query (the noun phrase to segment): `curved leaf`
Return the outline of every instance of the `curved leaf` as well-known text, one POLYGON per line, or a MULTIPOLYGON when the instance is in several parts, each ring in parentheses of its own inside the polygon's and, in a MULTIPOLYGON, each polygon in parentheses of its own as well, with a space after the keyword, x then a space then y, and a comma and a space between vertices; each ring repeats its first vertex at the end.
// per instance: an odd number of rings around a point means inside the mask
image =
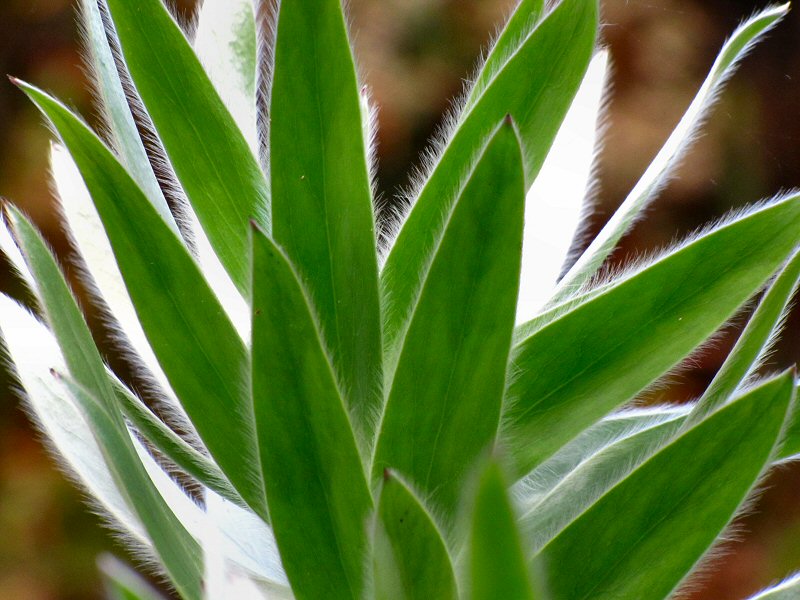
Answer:
POLYGON ((737 513, 764 472, 775 450, 787 413, 794 401, 794 376, 787 373, 757 388, 711 415, 697 426, 685 432, 612 489, 544 548, 536 561, 545 574, 552 600, 614 598, 618 600, 667 597, 679 586, 737 513))
POLYGON ((376 240, 374 232, 370 184, 363 136, 359 91, 340 0, 282 0, 278 19, 270 113, 270 167, 273 197, 273 235, 295 265, 309 293, 339 380, 359 434, 371 440, 375 414, 380 411, 381 337, 376 240))
POLYGON ((377 480, 385 468, 396 469, 431 497, 433 504, 452 515, 458 503, 464 475, 482 451, 493 444, 496 435, 511 340, 519 275, 524 203, 524 182, 519 141, 509 120, 491 138, 454 209, 419 296, 392 381, 376 449, 372 475, 377 480))
POLYGON ((395 474, 386 470, 375 519, 372 551, 374 598, 381 600, 455 600, 458 596, 452 562, 443 538, 430 514, 408 485, 395 474))
POLYGON ((54 259, 37 231, 15 208, 9 208, 9 215, 35 280, 46 318, 55 335, 68 368, 78 384, 74 385, 64 379, 65 389, 84 415, 116 485, 129 505, 143 525, 150 540, 176 586, 188 598, 200 598, 200 560, 197 546, 153 487, 133 447, 121 414, 118 410, 111 381, 78 306, 54 259))
POLYGON ((701 124, 710 106, 718 96, 720 89, 732 74, 739 61, 755 43, 787 13, 789 4, 773 6, 755 15, 743 23, 733 34, 722 49, 705 81, 678 125, 639 181, 619 208, 586 250, 560 282, 552 301, 557 303, 572 295, 591 279, 606 259, 613 251, 619 241, 641 215, 649 203, 663 186, 669 175, 692 141, 694 132, 701 124))
POLYGON ((684 358, 734 314, 746 300, 760 288, 794 249, 800 224, 800 195, 766 205, 693 241, 635 274, 620 278, 601 293, 545 326, 515 348, 514 367, 519 374, 509 386, 505 416, 506 428, 520 475, 527 473, 604 414, 625 403, 684 358))
POLYGON ((365 522, 372 508, 372 501, 353 431, 328 358, 324 352, 312 310, 297 274, 281 250, 260 231, 253 230, 253 296, 252 389, 259 446, 269 511, 283 564, 297 598, 361 598, 363 560, 366 547, 365 522))
POLYGON ((256 158, 208 77, 182 32, 160 0, 106 0, 120 41, 122 52, 136 88, 145 105, 183 188, 221 261, 242 294, 248 296, 249 273, 248 254, 248 223, 251 218, 269 227, 269 189, 256 158), (198 115, 202 115, 202 128, 197 122, 198 115))
POLYGON ((182 242, 156 211, 113 155, 89 129, 60 103, 32 86, 19 84, 53 124, 79 168, 101 218, 141 324, 164 372, 205 445, 223 471, 250 506, 262 515, 266 515, 257 457, 251 404, 244 390, 248 364, 246 348, 182 242))
POLYGON ((527 187, 536 176, 584 75, 594 47, 598 15, 597 0, 564 0, 536 27, 503 66, 472 108, 461 117, 451 139, 433 168, 388 255, 381 276, 385 344, 390 354, 396 352, 420 291, 419 283, 426 278, 433 253, 443 236, 447 217, 458 197, 465 176, 481 150, 484 139, 504 116, 510 114, 518 125, 525 153, 524 164, 527 187))

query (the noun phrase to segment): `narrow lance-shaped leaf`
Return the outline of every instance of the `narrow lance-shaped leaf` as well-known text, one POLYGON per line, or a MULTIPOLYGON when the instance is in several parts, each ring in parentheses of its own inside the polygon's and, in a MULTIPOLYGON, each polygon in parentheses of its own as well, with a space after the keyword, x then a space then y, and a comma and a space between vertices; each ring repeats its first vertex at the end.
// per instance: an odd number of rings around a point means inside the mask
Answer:
POLYGON ((243 501, 222 472, 213 461, 195 449, 168 427, 138 398, 119 384, 116 388, 116 395, 122 412, 138 431, 142 435, 160 451, 193 478, 235 503, 243 503, 243 501))
POLYGON ((68 368, 78 384, 65 388, 84 414, 116 484, 142 524, 177 588, 188 598, 200 598, 200 563, 197 545, 159 496, 149 479, 131 443, 123 418, 117 407, 111 382, 83 317, 54 259, 37 231, 16 209, 9 208, 10 218, 17 233, 31 271, 37 283, 39 295, 47 319, 57 339, 68 368))
POLYGON ((633 275, 625 276, 596 296, 547 325, 516 347, 512 366, 518 372, 508 389, 505 424, 520 476, 528 472, 602 416, 626 402, 673 367, 730 318, 742 304, 760 288, 794 249, 800 220, 800 195, 771 203, 698 238, 633 275))
POLYGON ((685 422, 685 427, 691 427, 726 402, 735 391, 744 381, 747 375, 752 373, 757 368, 759 360, 768 349, 777 334, 791 298, 796 291, 800 274, 800 252, 794 255, 776 277, 775 281, 771 284, 727 358, 685 422))
POLYGON ((193 431, 179 403, 172 393, 167 379, 156 358, 139 321, 115 259, 111 246, 89 192, 84 183, 78 168, 64 147, 56 143, 51 143, 50 161, 51 175, 61 210, 67 221, 69 236, 79 251, 91 278, 87 282, 91 296, 98 292, 119 327, 120 335, 124 337, 160 388, 160 396, 168 401, 170 413, 174 417, 180 416, 178 426, 185 431, 193 431))
POLYGON ((321 324, 322 333, 359 433, 371 440, 371 423, 380 406, 381 340, 377 257, 370 186, 362 128, 359 88, 340 0, 284 0, 279 9, 270 113, 270 152, 273 199, 273 236, 291 258, 307 288, 321 324))
POLYGON ((472 108, 462 116, 454 133, 424 184, 387 257, 381 276, 385 344, 390 354, 397 352, 420 291, 420 282, 426 278, 433 252, 439 243, 446 227, 446 219, 460 191, 458 181, 468 170, 479 153, 485 137, 506 114, 510 114, 518 125, 523 146, 526 186, 530 186, 542 165, 552 142, 586 71, 594 47, 598 15, 597 0, 564 0, 534 29, 498 72, 472 108))
MULTIPOLYGON (((525 511, 520 520, 520 526, 527 535, 529 553, 537 552, 557 535, 609 490, 615 486, 668 442, 681 430, 682 417, 661 422, 655 421, 642 425, 642 429, 634 434, 622 437, 589 455, 570 471, 565 473, 557 482, 537 494, 532 494, 525 506, 525 511)), ((525 479, 535 485, 538 473, 545 473, 550 461, 546 461, 525 479)))
POLYGON ((474 499, 468 499, 472 505, 469 523, 468 561, 466 589, 468 598, 472 600, 491 600, 501 598, 521 600, 533 600, 537 598, 529 576, 521 536, 516 524, 516 515, 507 491, 507 482, 500 466, 495 460, 491 460, 480 469, 474 499))
POLYGON ((396 469, 432 498, 435 506, 452 515, 459 501, 463 476, 484 449, 492 445, 496 435, 514 319, 516 294, 518 289, 524 205, 524 178, 519 142, 510 118, 506 120, 488 143, 450 217, 417 303, 393 378, 386 383, 389 394, 380 430, 373 467, 373 478, 378 479, 385 468, 396 469))
POLYGON ((210 453, 247 503, 263 517, 266 513, 261 488, 251 405, 246 395, 247 353, 244 345, 177 234, 165 223, 114 156, 84 124, 60 103, 33 87, 20 83, 25 91, 53 124, 79 168, 101 218, 141 324, 164 372, 210 453))
POLYGON ((586 250, 561 281, 551 302, 558 302, 573 294, 592 277, 615 248, 619 241, 641 215, 651 200, 663 186, 671 171, 686 150, 696 129, 700 126, 710 106, 717 97, 721 87, 731 75, 739 61, 749 49, 787 13, 789 4, 768 8, 749 19, 738 28, 722 49, 709 74, 684 116, 665 144, 626 199, 586 250))
POLYGON ((388 469, 384 477, 374 525, 372 557, 374 597, 379 600, 455 600, 458 596, 452 562, 443 538, 431 515, 409 485, 388 469))
POLYGON ((247 142, 211 82, 182 32, 160 0, 142 0, 132 3, 127 0, 106 0, 121 44, 122 53, 135 85, 153 122, 183 188, 221 261, 242 294, 248 296, 248 221, 254 218, 265 227, 269 226, 269 189, 260 167, 247 142), (198 115, 202 115, 202 127, 198 126, 198 115))
MULTIPOLYGON (((148 114, 143 110, 124 61, 118 60, 119 42, 114 25, 109 16, 105 0, 81 0, 81 12, 96 86, 106 121, 110 144, 117 152, 119 159, 165 220, 178 232, 178 227, 151 164, 159 164, 163 177, 166 173, 170 182, 164 184, 166 188, 178 187, 172 168, 148 114), (144 147, 142 135, 148 139, 148 148, 144 147), (131 108, 131 102, 137 106, 135 110, 131 108), (139 126, 146 133, 140 135, 139 126)), ((181 234, 189 240, 206 277, 239 331, 249 338, 249 318, 243 322, 240 315, 248 315, 249 309, 211 247, 207 237, 200 227, 194 210, 185 202, 180 193, 173 189, 170 193, 173 206, 181 215, 181 234)), ((87 255, 84 241, 79 248, 105 300, 129 337, 136 337, 137 324, 126 318, 129 301, 115 302, 124 287, 115 269, 103 269, 102 254, 87 255)), ((78 233, 79 221, 67 209, 66 214, 72 232, 78 233)), ((98 220, 96 216, 83 212, 80 219, 91 225, 98 220)), ((71 197, 58 190, 66 208, 70 205, 71 197)), ((141 355, 142 349, 132 340, 135 348, 141 355)), ((76 235, 77 242, 82 243, 80 237, 76 235)))
POLYGON ((794 398, 794 376, 787 373, 754 390, 718 411, 671 443, 614 488, 550 543, 535 560, 546 575, 550 597, 554 600, 575 600, 613 597, 619 600, 666 597, 675 591, 732 520, 768 466, 794 398))
POLYGON ((363 583, 362 569, 366 544, 365 522, 373 505, 354 434, 329 361, 323 349, 310 304, 297 274, 283 252, 259 230, 253 230, 253 292, 252 389, 259 446, 269 511, 284 568, 297 598, 361 598, 363 583))
POLYGON ((72 477, 95 501, 112 528, 122 532, 131 539, 143 545, 150 545, 144 526, 118 488, 84 414, 50 373, 51 369, 60 372, 67 372, 66 363, 55 338, 43 323, 10 298, 0 293, 0 327, 5 349, 14 364, 14 369, 26 393, 28 407, 40 431, 46 435, 52 447, 64 459, 62 463, 72 477))
POLYGON ((93 70, 95 88, 100 98, 100 106, 105 118, 112 144, 123 163, 162 217, 177 231, 177 226, 153 171, 129 105, 108 38, 109 32, 103 17, 103 11, 107 10, 104 0, 81 0, 81 16, 89 56, 93 70))
POLYGON ((505 64, 520 47, 541 19, 545 8, 543 0, 521 0, 516 7, 498 36, 489 50, 485 60, 482 65, 470 90, 463 110, 468 111, 491 83, 505 64))
POLYGON ((256 26, 253 0, 204 0, 198 11, 197 26, 194 38, 194 48, 212 83, 247 141, 254 155, 258 155, 258 137, 256 129, 256 57, 257 53, 256 26))
POLYGON ((589 427, 515 484, 515 494, 519 499, 523 511, 527 512, 537 504, 567 477, 595 455, 609 447, 667 422, 683 419, 690 412, 692 405, 650 407, 645 409, 626 409, 608 416, 589 427))

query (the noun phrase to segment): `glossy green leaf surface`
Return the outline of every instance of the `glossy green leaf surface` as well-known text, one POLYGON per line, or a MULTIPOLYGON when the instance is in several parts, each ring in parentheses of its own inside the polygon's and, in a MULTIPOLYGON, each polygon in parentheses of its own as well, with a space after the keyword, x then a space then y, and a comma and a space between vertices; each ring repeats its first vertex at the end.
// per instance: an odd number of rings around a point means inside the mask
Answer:
POLYGON ((160 0, 106 0, 130 74, 156 128, 178 178, 221 261, 241 292, 246 296, 249 279, 248 250, 248 221, 253 218, 265 226, 269 226, 269 195, 268 184, 247 142, 216 91, 184 35, 160 0), (202 115, 202 127, 198 126, 198 115, 202 115))
POLYGON ((244 345, 183 243, 152 206, 113 155, 87 127, 61 104, 35 88, 25 85, 24 89, 53 124, 78 166, 95 203, 142 326, 164 372, 209 451, 245 500, 256 511, 265 515, 253 428, 252 407, 246 395, 247 353, 244 345))
POLYGON ((524 204, 524 181, 519 142, 512 124, 507 120, 488 143, 450 217, 417 303, 393 379, 388 383, 389 395, 381 425, 373 468, 373 478, 378 479, 385 468, 395 469, 432 498, 434 504, 452 515, 461 494, 462 477, 483 450, 492 445, 496 435, 515 314, 519 275, 524 204))
POLYGON ((793 196, 761 208, 691 242, 639 272, 629 276, 547 325, 516 347, 513 359, 519 374, 509 387, 505 426, 512 442, 519 475, 525 474, 599 418, 629 400, 669 370, 722 325, 735 311, 767 281, 793 250, 800 221, 800 197, 793 196))
POLYGON ((371 424, 380 408, 381 339, 376 240, 373 223, 372 202, 362 127, 359 91, 340 0, 284 0, 279 9, 270 113, 270 166, 273 196, 273 236, 291 258, 309 292, 347 402, 360 433, 371 439, 371 424))
POLYGON ((452 562, 443 538, 430 514, 409 486, 395 474, 387 470, 378 503, 374 527, 372 556, 374 597, 379 600, 425 600, 429 599, 454 600, 458 597, 452 562))
POLYGON ((571 295, 594 276, 605 260, 614 250, 618 242, 633 225, 663 186, 665 181, 680 160, 706 115, 709 107, 719 95, 719 90, 730 77, 738 63, 748 50, 786 14, 790 4, 772 6, 748 19, 737 29, 723 47, 702 86, 676 128, 623 203, 582 255, 560 282, 554 300, 560 302, 571 295))
POLYGON ((253 296, 252 387, 259 447, 269 510, 284 568, 297 598, 361 598, 363 583, 362 569, 366 547, 366 520, 372 508, 372 501, 354 434, 329 361, 324 351, 311 307, 298 275, 282 251, 260 231, 253 230, 253 296))
POLYGON ((529 576, 521 538, 516 523, 516 516, 507 489, 507 482, 499 464, 493 460, 482 468, 478 478, 475 498, 470 521, 467 597, 473 600, 493 600, 499 598, 521 600, 534 600, 535 596, 529 576))
POLYGON ((552 600, 614 598, 618 600, 666 597, 675 590, 709 549, 743 504, 768 464, 794 396, 794 376, 787 373, 757 388, 684 433, 622 481, 544 548, 537 560, 546 576, 552 600))
POLYGON ((758 366, 759 359, 769 347, 776 335, 784 316, 791 298, 795 294, 800 276, 800 253, 796 253, 783 268, 769 287, 732 350, 686 421, 687 428, 698 422, 725 402, 743 382, 758 366))
POLYGON ((201 568, 198 547, 158 494, 136 454, 121 414, 117 408, 112 385, 87 325, 55 260, 38 232, 16 209, 10 208, 10 217, 23 249, 29 267, 38 284, 38 292, 47 321, 53 329, 70 372, 77 384, 64 380, 70 394, 84 413, 118 487, 142 523, 155 549, 178 589, 189 599, 200 598, 200 578, 201 568))
POLYGON ((463 115, 453 136, 424 185, 387 258, 381 276, 384 311, 384 336, 390 353, 397 351, 420 290, 419 284, 427 275, 432 253, 439 244, 446 225, 446 218, 461 189, 459 182, 479 153, 485 137, 505 115, 510 114, 518 125, 525 153, 524 158, 526 185, 530 185, 538 172, 586 71, 595 43, 598 7, 596 0, 564 0, 547 17, 504 64, 472 109, 463 115))

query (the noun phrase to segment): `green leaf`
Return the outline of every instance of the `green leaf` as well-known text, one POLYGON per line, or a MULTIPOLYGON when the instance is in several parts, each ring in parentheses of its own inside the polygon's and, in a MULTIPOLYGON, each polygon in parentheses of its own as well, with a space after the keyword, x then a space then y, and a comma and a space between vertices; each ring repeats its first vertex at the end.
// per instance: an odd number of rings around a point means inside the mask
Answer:
POLYGON ((138 130, 119 74, 113 52, 107 35, 115 35, 110 23, 108 29, 101 13, 101 5, 107 11, 105 0, 81 0, 81 16, 89 53, 89 59, 93 69, 95 88, 100 100, 99 104, 104 115, 112 146, 117 151, 120 160, 167 223, 177 231, 177 226, 154 173, 138 130))
POLYGON ((573 294, 592 278, 623 236, 637 220, 657 193, 663 186, 670 173, 685 152, 696 130, 702 123, 710 106, 719 95, 719 90, 730 77, 739 61, 755 43, 787 13, 789 5, 773 6, 751 17, 737 29, 723 47, 708 76, 685 114, 663 147, 623 203, 586 250, 561 281, 552 301, 558 303, 573 294))
POLYGON ((291 258, 309 292, 336 372, 359 433, 372 440, 372 421, 380 408, 381 341, 376 240, 373 227, 372 201, 362 128, 359 90, 340 0, 284 0, 279 9, 270 113, 270 153, 273 200, 273 236, 291 258))
POLYGON ((524 203, 524 181, 519 142, 511 122, 507 120, 490 139, 453 211, 421 291, 403 346, 394 376, 386 388, 390 390, 380 430, 373 467, 373 478, 378 479, 385 468, 392 468, 406 476, 425 493, 430 495, 434 505, 452 515, 460 498, 463 476, 484 449, 492 445, 496 436, 514 320, 519 279, 524 203))
POLYGON ((749 600, 796 600, 800 595, 800 575, 796 575, 779 584, 771 587, 751 597, 749 600))
POLYGON ((373 556, 373 575, 374 597, 380 600, 425 600, 429 599, 454 600, 458 597, 452 562, 443 538, 432 517, 408 484, 388 469, 384 476, 374 527, 373 556))
POLYGON ((794 397, 794 376, 789 372, 759 387, 713 414, 694 428, 688 430, 631 474, 547 545, 536 560, 546 576, 552 600, 612 598, 617 600, 667 597, 681 584, 742 506, 768 465, 794 397))
POLYGON ((69 370, 77 383, 63 379, 67 389, 86 417, 116 484, 144 526, 148 535, 177 588, 188 598, 200 598, 201 563, 197 545, 164 502, 154 487, 136 453, 121 414, 117 408, 112 384, 87 325, 55 260, 38 232, 15 208, 9 206, 9 216, 37 285, 45 316, 57 339, 69 370))
POLYGON ((365 522, 372 508, 372 501, 352 428, 329 361, 324 351, 311 307, 298 276, 288 259, 275 244, 258 230, 253 232, 253 300, 252 383, 258 439, 269 511, 285 571, 298 598, 361 598, 363 560, 366 548, 365 522))
POLYGON ((151 205, 124 169, 96 136, 63 105, 32 86, 19 84, 53 124, 78 166, 95 203, 142 326, 163 370, 204 443, 219 466, 249 505, 262 516, 266 516, 253 428, 252 406, 245 393, 248 364, 246 348, 182 242, 151 205))
POLYGON ((507 393, 505 424, 520 475, 528 472, 600 417, 629 400, 677 364, 735 313, 737 309, 765 283, 795 247, 800 218, 800 196, 793 196, 761 208, 691 242, 635 274, 624 276, 599 294, 548 324, 515 348, 513 362, 519 374, 512 382, 507 393))
POLYGON ((537 552, 608 491, 629 475, 632 471, 649 458, 680 431, 684 419, 671 412, 674 418, 667 420, 655 419, 639 424, 641 430, 624 435, 589 454, 585 455, 582 461, 555 481, 548 481, 550 461, 544 463, 521 482, 522 486, 530 486, 526 493, 525 511, 520 520, 520 525, 530 542, 528 549, 530 553, 537 552), (540 476, 551 485, 544 487, 539 480, 540 476))
POLYGON ((537 26, 545 9, 543 0, 521 0, 491 47, 465 102, 464 111, 469 111, 512 56, 522 46, 530 32, 537 26))
POLYGON ((523 509, 527 512, 538 503, 566 478, 594 456, 609 447, 622 441, 668 422, 677 420, 682 421, 691 409, 691 406, 682 406, 660 406, 643 409, 626 409, 608 416, 587 428, 579 435, 561 448, 552 456, 538 466, 517 483, 517 488, 523 509))
POLYGON ((248 223, 251 218, 269 227, 269 189, 258 162, 180 29, 160 0, 106 0, 120 41, 123 55, 133 80, 168 154, 169 159, 207 235, 223 264, 243 295, 248 296, 249 273, 248 254, 248 223), (202 128, 197 122, 202 115, 202 128))
POLYGON ((526 184, 529 188, 539 170, 586 71, 594 47, 598 15, 597 0, 563 0, 536 28, 513 55, 509 58, 471 109, 460 118, 457 128, 425 183, 388 256, 381 275, 385 345, 390 354, 397 352, 420 291, 419 282, 425 280, 430 264, 431 256, 443 236, 447 217, 461 189, 458 181, 468 170, 481 150, 484 139, 506 114, 510 114, 518 125, 523 146, 526 184))
POLYGON ((117 385, 115 391, 120 409, 138 431, 162 453, 199 482, 240 506, 244 502, 225 476, 214 462, 191 446, 166 425, 137 397, 121 385, 117 385))
POLYGON ((162 596, 142 577, 134 570, 110 555, 103 555, 98 561, 98 566, 102 574, 107 600, 164 600, 162 596))
POLYGON ((468 573, 468 597, 472 600, 490 600, 499 599, 532 600, 536 597, 529 577, 520 534, 516 524, 516 516, 507 492, 507 482, 499 464, 493 460, 482 468, 478 478, 476 493, 473 503, 470 521, 468 573))
POLYGON ((256 27, 253 0, 204 0, 198 12, 194 43, 194 48, 212 83, 246 139, 254 155, 258 155, 258 137, 256 125, 256 64, 257 50, 256 27))
POLYGON ((778 332, 791 298, 796 291, 800 274, 800 252, 795 254, 783 268, 768 289, 730 353, 710 384, 686 420, 685 426, 689 427, 697 423, 726 402, 743 382, 748 374, 752 374, 758 366, 759 359, 764 356, 778 332))

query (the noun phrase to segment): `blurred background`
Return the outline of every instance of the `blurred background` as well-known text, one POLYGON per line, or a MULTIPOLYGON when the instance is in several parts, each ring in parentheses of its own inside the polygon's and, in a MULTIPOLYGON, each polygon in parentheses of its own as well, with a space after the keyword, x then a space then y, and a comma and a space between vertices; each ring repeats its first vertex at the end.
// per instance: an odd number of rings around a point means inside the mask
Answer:
MULTIPOLYGON (((698 141, 649 216, 626 239, 615 260, 666 244, 733 208, 800 184, 800 13, 794 12, 752 53, 730 84, 698 141)), ((764 2, 751 0, 604 0, 602 37, 611 50, 614 67, 608 131, 600 164, 601 190, 592 224, 596 231, 626 195, 685 110, 728 33, 764 2)), ((473 66, 482 47, 513 5, 515 0, 350 0, 359 61, 380 109, 380 185, 386 195, 406 183, 408 171, 473 66)), ((56 600, 100 598, 101 590, 95 559, 105 551, 126 557, 81 502, 80 494, 65 481, 33 432, 16 399, 3 392, 0 405, 0 600, 56 600)), ((775 471, 766 482, 760 500, 740 522, 737 537, 726 546, 727 556, 694 585, 691 599, 739 599, 800 568, 800 464, 775 471)), ((0 0, 0 71, 34 82, 64 99, 91 120, 96 113, 86 87, 72 0, 0 0)), ((53 222, 46 163, 49 136, 35 111, 5 79, 0 86, 0 194, 17 202, 37 221, 57 249, 65 249, 57 223, 53 222)), ((719 366, 738 331, 733 328, 651 400, 682 401, 699 395, 719 366)), ((800 359, 800 313, 795 311, 771 368, 786 367, 800 359)), ((176 4, 180 14, 189 15, 195 2, 184 0, 176 4)))

